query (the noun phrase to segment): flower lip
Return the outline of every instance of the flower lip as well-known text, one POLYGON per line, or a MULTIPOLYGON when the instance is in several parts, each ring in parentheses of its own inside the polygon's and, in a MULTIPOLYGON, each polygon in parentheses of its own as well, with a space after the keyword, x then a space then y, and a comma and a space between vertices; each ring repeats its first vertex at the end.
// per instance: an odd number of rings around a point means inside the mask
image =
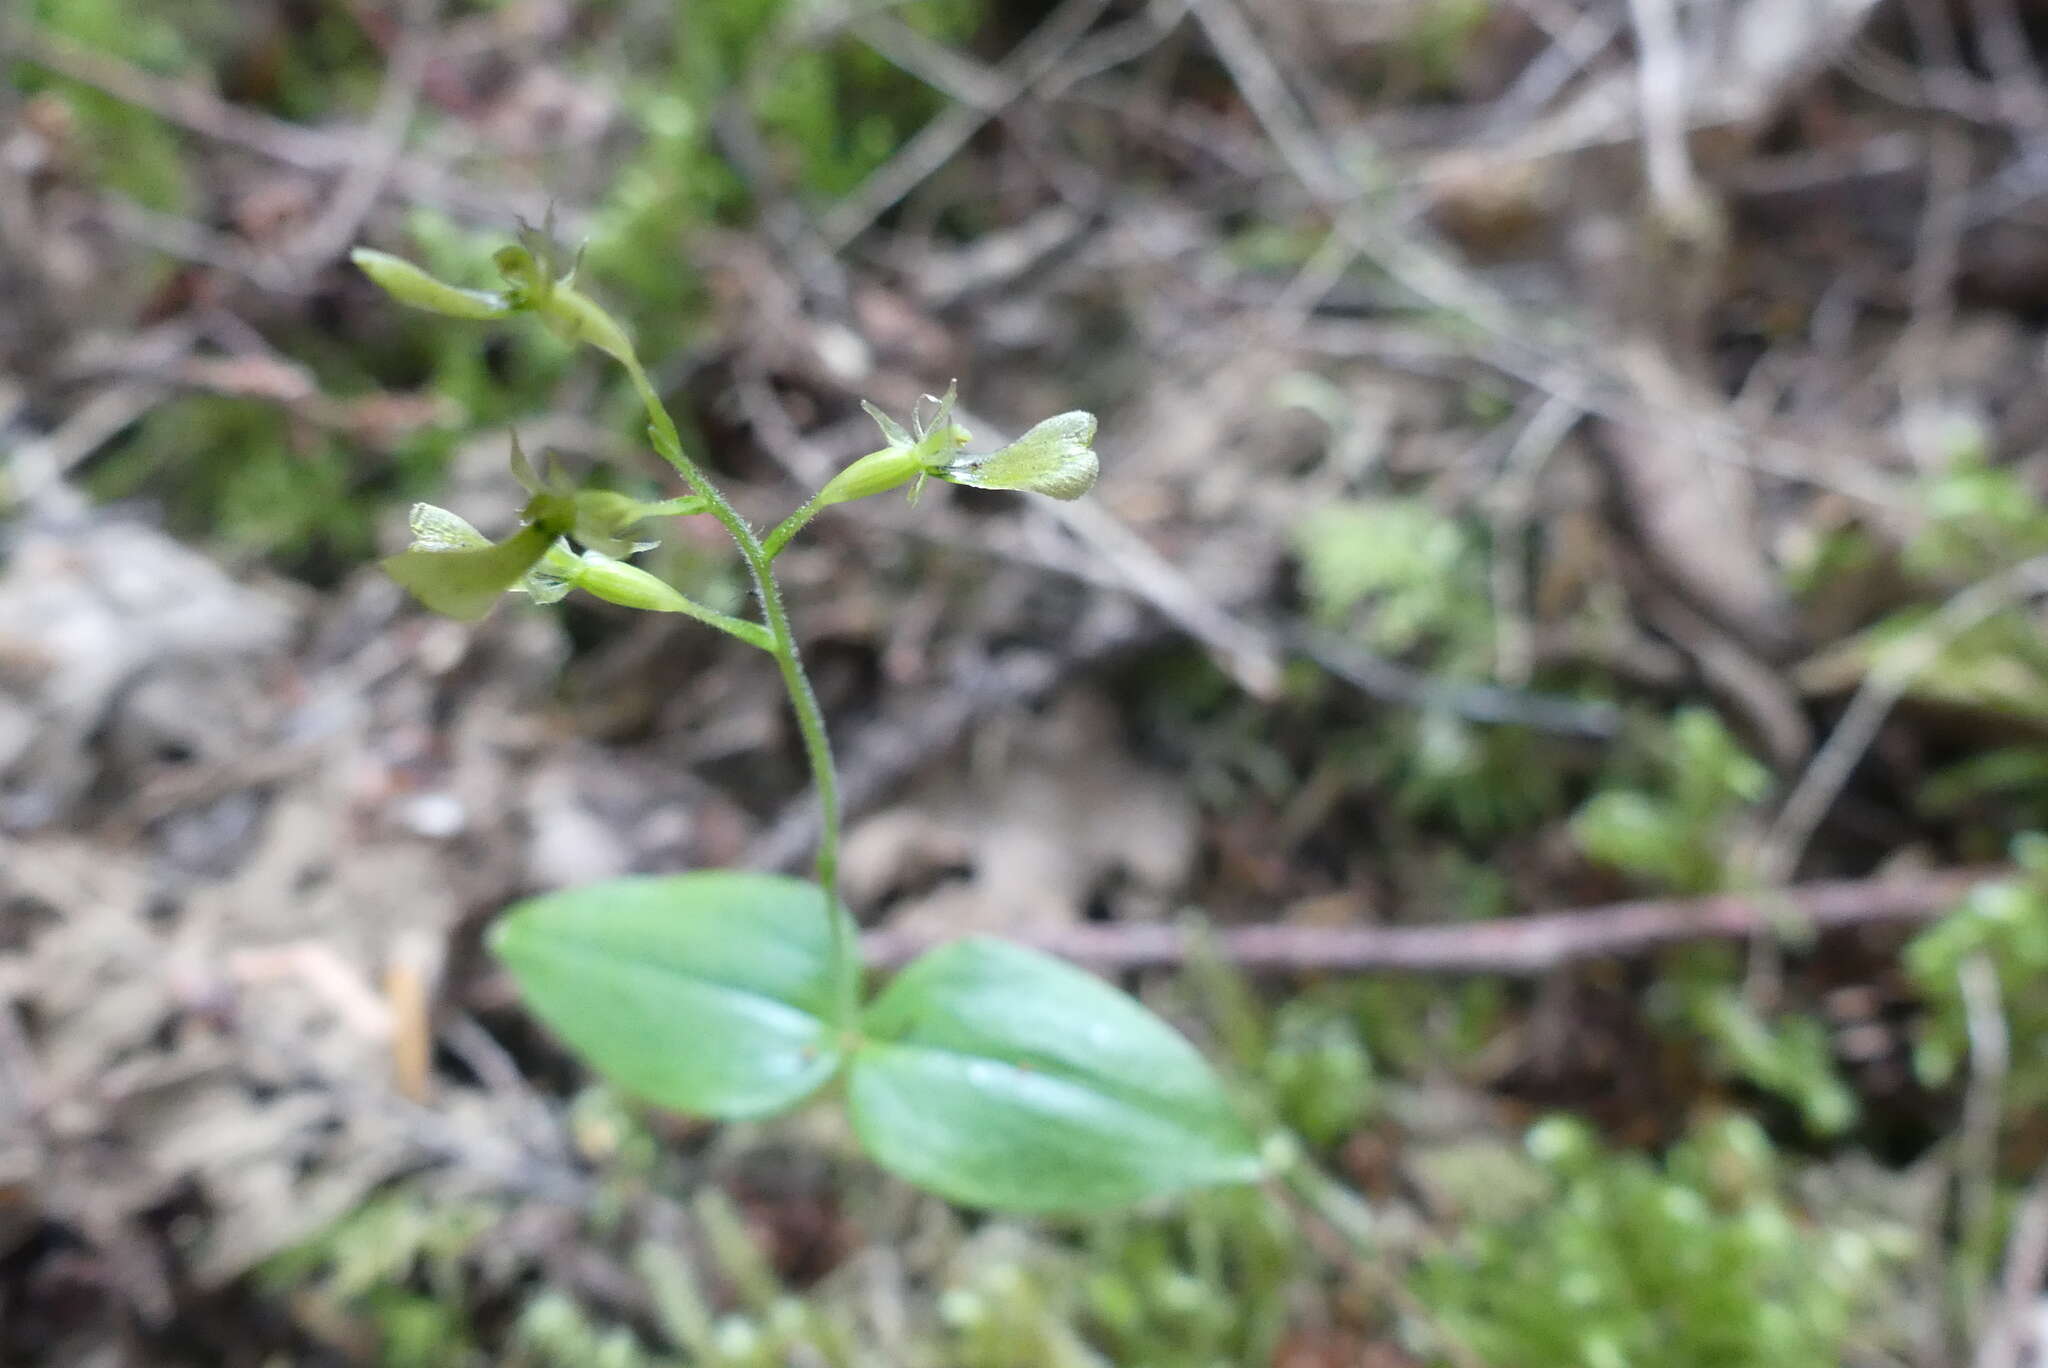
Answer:
POLYGON ((1075 410, 1043 420, 1014 442, 994 452, 958 457, 933 473, 951 482, 976 488, 1032 492, 1067 501, 1078 499, 1092 488, 1099 476, 1099 459, 1092 446, 1098 423, 1093 413, 1075 410))

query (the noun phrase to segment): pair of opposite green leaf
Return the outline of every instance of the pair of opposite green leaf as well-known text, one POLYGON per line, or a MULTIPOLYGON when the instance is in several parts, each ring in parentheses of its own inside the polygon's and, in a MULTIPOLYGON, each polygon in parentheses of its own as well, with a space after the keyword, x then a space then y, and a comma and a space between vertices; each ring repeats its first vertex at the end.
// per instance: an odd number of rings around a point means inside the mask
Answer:
POLYGON ((1192 1046, 1139 1004, 1091 975, 1033 951, 991 940, 964 940, 935 950, 899 974, 847 1030, 834 1024, 835 1003, 847 1000, 852 986, 835 978, 825 900, 815 885, 781 876, 720 871, 607 883, 535 898, 510 910, 493 931, 493 948, 517 979, 528 1005, 595 1068, 646 1101, 723 1119, 759 1117, 794 1105, 842 1073, 854 1132, 876 1161, 899 1176, 964 1205, 1038 1213, 1102 1209, 1197 1186, 1253 1180, 1264 1172, 1256 1147, 1216 1076, 1192 1046))

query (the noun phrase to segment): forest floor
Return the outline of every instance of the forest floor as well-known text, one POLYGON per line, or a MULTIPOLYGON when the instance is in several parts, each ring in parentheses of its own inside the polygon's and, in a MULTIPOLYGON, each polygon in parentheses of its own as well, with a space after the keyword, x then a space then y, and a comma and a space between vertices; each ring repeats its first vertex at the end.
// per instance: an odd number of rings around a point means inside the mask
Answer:
MULTIPOLYGON (((922 0, 916 4, 203 0, 138 16, 118 0, 29 0, 0 22, 0 1365, 931 1365, 1980 1365, 2034 1363, 2048 1244, 2048 781, 2048 15, 2016 0, 1153 0, 922 0), (599 1086, 529 1018, 481 945, 490 918, 524 895, 639 871, 804 867, 816 829, 799 746, 767 660, 690 625, 577 600, 464 625, 428 617, 374 567, 424 497, 499 533, 518 509, 505 432, 641 492, 662 475, 612 375, 548 337, 400 316, 345 260, 366 242, 480 283, 492 248, 544 214, 585 251, 582 280, 631 322, 694 447, 764 524, 874 442, 860 399, 897 414, 958 377, 963 423, 989 445, 1061 409, 1100 414, 1101 484, 1075 505, 947 489, 831 509, 783 561, 799 632, 838 742, 851 814, 844 885, 878 970, 963 931, 1012 935, 1114 974, 1181 1025, 1335 1175, 1336 1205, 1254 1188, 1083 1223, 976 1218, 878 1176, 827 1111, 726 1128, 650 1111, 599 1086)), ((723 542, 686 523, 645 562, 712 603, 746 601, 723 542)))

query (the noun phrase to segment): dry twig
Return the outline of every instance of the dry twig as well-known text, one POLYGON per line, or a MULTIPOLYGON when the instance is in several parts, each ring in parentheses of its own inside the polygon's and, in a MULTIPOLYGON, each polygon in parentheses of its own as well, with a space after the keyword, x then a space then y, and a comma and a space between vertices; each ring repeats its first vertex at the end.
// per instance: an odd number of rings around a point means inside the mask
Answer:
MULTIPOLYGON (((1107 7, 1107 0, 1066 0, 1010 55, 1001 74, 973 76, 971 92, 959 93, 961 100, 917 133, 852 193, 828 210, 818 225, 823 239, 834 251, 844 248, 885 212, 946 163, 982 127, 1051 74, 1065 55, 1107 7)), ((886 40, 877 50, 892 58, 908 54, 905 43, 886 40)), ((918 63, 914 75, 929 77, 928 64, 918 63)), ((950 61, 947 72, 957 74, 962 64, 950 61)), ((879 32, 863 24, 863 37, 879 32)))
POLYGON ((2038 1358, 2041 1348, 2038 1311, 2044 1278, 2048 1278, 2048 1165, 2037 1171, 2015 1216, 2005 1252, 2001 1287, 1992 1318, 1973 1359, 1973 1368, 2021 1368, 2030 1349, 2038 1358))
POLYGON ((287 253, 296 274, 307 279, 337 258, 355 241, 365 219, 396 173, 426 75, 433 46, 434 0, 408 0, 402 7, 402 30, 386 76, 360 146, 320 214, 290 246, 287 253))
MULTIPOLYGON (((1780 922, 1788 910, 1814 931, 1893 925, 1910 926, 1934 920, 1977 885, 2007 872, 1993 867, 1903 877, 1807 884, 1764 894, 1640 900, 1584 909, 1456 925, 1398 927, 1258 925, 1213 931, 1222 956, 1247 971, 1282 973, 1384 971, 1535 976, 1578 962, 1634 955, 1681 942, 1741 939, 1780 922)), ((1188 957, 1190 934, 1182 928, 1153 922, 1103 925, 1084 924, 1017 933, 1016 938, 1050 954, 1107 969, 1123 970, 1178 966, 1188 957)), ((882 930, 863 937, 868 962, 881 968, 904 964, 942 937, 882 930)))
POLYGON ((1575 405, 1551 395, 1541 400, 1510 446, 1500 476, 1488 498, 1492 551, 1489 578, 1496 618, 1495 675, 1504 685, 1519 688, 1530 682, 1534 661, 1534 633, 1530 624, 1523 538, 1527 532, 1538 481, 1545 465, 1583 415, 1575 405))
POLYGON ((1811 838, 1891 712, 1912 685, 1962 635, 2007 608, 2048 591, 2048 555, 2037 556, 1957 593, 1916 635, 1885 652, 1872 664, 1836 727, 1808 765, 1761 844, 1755 866, 1758 883, 1781 883, 1797 866, 1811 838))
POLYGON ((1964 1007, 1970 1059, 1970 1071, 1955 1161, 1958 1194, 1957 1211, 1963 1247, 1981 1247, 1998 1214, 1998 1150, 2004 1111, 2004 1091, 2010 1067, 2012 1045, 1996 968, 1990 958, 1980 951, 1965 958, 1958 968, 1959 989, 1964 1007))
POLYGON ((1660 212, 1673 222, 1683 221, 1701 194, 1687 147, 1689 97, 1685 56, 1674 0, 1629 0, 1640 53, 1637 74, 1646 176, 1653 201, 1660 212))
MULTIPOLYGON (((96 89, 204 137, 253 151, 280 163, 310 172, 348 172, 365 154, 361 129, 313 129, 237 108, 195 84, 157 76, 110 55, 24 22, 6 36, 12 55, 96 89)), ((390 169, 390 184, 406 197, 476 221, 499 223, 521 216, 538 220, 547 206, 542 197, 489 191, 426 159, 401 154, 390 169)), ((558 205, 557 220, 570 235, 579 231, 584 213, 558 205)))

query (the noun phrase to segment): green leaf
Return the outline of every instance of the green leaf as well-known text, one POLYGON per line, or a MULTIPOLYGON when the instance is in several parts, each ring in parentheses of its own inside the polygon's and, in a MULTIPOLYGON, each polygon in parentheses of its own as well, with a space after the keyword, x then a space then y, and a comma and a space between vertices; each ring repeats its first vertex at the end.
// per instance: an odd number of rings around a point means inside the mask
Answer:
POLYGON ((642 1099, 677 1110, 724 1118, 756 1117, 786 1108, 813 1092, 836 1072, 844 1056, 830 1019, 845 987, 832 981, 830 930, 820 889, 802 880, 757 873, 706 871, 667 877, 622 879, 538 897, 511 908, 494 927, 490 946, 513 974, 528 1006, 596 1070, 642 1099))
POLYGON ((1093 487, 1099 472, 1099 460, 1091 445, 1098 426, 1094 414, 1074 410, 1049 418, 1032 427, 1023 437, 996 452, 957 459, 938 473, 944 480, 977 488, 1034 492, 1069 501, 1080 498, 1093 487))
POLYGON ((878 1162, 900 1176, 964 1205, 1038 1212, 1101 1209, 1191 1187, 1256 1179, 1263 1171, 1254 1143, 1235 1114, 1218 1078, 1190 1044, 1137 1002, 1087 973, 1034 951, 974 938, 936 949, 904 971, 868 1009, 848 1077, 848 1101, 857 1134, 878 1162))

